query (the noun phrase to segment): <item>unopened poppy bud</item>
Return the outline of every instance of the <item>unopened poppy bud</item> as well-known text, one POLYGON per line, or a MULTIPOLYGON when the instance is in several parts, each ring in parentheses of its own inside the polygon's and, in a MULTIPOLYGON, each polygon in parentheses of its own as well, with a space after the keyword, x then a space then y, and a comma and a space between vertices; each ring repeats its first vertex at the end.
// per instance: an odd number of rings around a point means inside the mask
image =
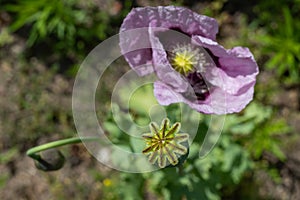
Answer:
POLYGON ((63 167, 65 161, 65 157, 63 155, 59 150, 55 149, 50 149, 43 151, 39 154, 39 158, 35 160, 35 166, 39 169, 45 171, 52 171, 60 169, 63 167))

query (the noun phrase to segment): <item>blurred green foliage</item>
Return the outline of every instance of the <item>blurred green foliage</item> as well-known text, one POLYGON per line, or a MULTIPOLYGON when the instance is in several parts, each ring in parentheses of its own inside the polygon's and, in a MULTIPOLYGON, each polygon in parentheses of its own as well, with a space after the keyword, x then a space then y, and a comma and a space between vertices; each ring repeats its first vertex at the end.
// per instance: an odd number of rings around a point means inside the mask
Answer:
POLYGON ((227 122, 224 128, 224 131, 229 130, 236 138, 237 136, 239 142, 243 142, 245 147, 246 147, 253 157, 255 159, 259 159, 262 155, 264 151, 268 151, 273 154, 279 159, 284 160, 285 158, 284 154, 280 148, 281 144, 279 135, 285 134, 291 131, 284 119, 279 119, 274 116, 274 112, 271 107, 267 107, 257 103, 252 103, 244 110, 242 115, 231 115, 227 116, 227 122))
MULTIPOLYGON (((275 71, 277 75, 283 79, 287 84, 295 84, 299 83, 300 79, 300 64, 299 66, 300 58, 300 22, 296 19, 300 17, 299 13, 293 13, 286 5, 279 11, 281 17, 275 17, 275 21, 273 18, 273 23, 270 30, 266 30, 269 34, 262 35, 257 39, 261 43, 263 47, 262 51, 271 58, 266 62, 266 67, 275 71)), ((273 10, 273 7, 268 8, 273 10)), ((274 17, 274 15, 271 16, 274 17)))
MULTIPOLYGON (((251 174, 253 169, 263 169, 267 171, 274 180, 279 177, 276 174, 276 169, 266 166, 266 162, 262 159, 264 152, 268 152, 283 161, 285 157, 281 149, 282 144, 279 137, 291 131, 284 119, 277 119, 271 107, 266 107, 256 102, 252 102, 241 114, 228 115, 220 138, 217 144, 211 152, 204 158, 199 158, 199 151, 206 132, 210 125, 210 116, 201 116, 198 133, 190 148, 190 153, 186 161, 180 169, 172 168, 166 168, 155 172, 142 174, 133 174, 121 173, 121 182, 116 182, 116 188, 122 188, 122 192, 120 192, 117 199, 132 199, 133 195, 137 199, 143 199, 144 194, 148 192, 160 196, 164 199, 180 199, 184 198, 191 199, 222 199, 222 193, 230 193, 243 179, 245 175, 251 174)), ((146 145, 131 141, 130 137, 119 129, 111 114, 104 123, 103 126, 112 142, 122 148, 130 151, 137 152, 146 145)), ((146 86, 133 93, 133 102, 140 101, 146 96, 150 99, 153 94, 149 95, 149 91, 146 86)), ((166 108, 168 114, 172 113, 173 122, 180 119, 179 106, 173 105, 166 108)), ((148 121, 148 116, 139 113, 144 113, 143 109, 137 111, 132 103, 131 112, 135 114, 136 121, 148 121)), ((121 159, 124 164, 124 158, 114 155, 116 165, 121 159)))
POLYGON ((48 49, 48 53, 53 52, 51 53, 57 54, 60 59, 65 59, 68 57, 76 63, 85 57, 89 50, 111 35, 117 33, 119 27, 125 14, 128 12, 132 5, 132 1, 124 1, 123 5, 120 5, 122 9, 116 11, 116 14, 112 13, 108 10, 110 3, 106 2, 108 8, 102 10, 96 1, 89 0, 84 2, 79 0, 55 0, 51 1, 43 0, 38 1, 34 0, 16 0, 16 3, 7 3, 3 6, 5 10, 12 14, 13 20, 9 27, 11 32, 18 32, 26 37, 27 37, 27 47, 46 48, 42 45, 46 45, 48 49))
POLYGON ((76 31, 75 26, 86 23, 88 19, 87 14, 84 10, 74 9, 77 1, 71 0, 57 0, 49 1, 43 0, 39 1, 31 0, 26 0, 24 1, 20 1, 15 4, 7 5, 6 8, 9 11, 16 13, 16 19, 11 26, 11 30, 15 31, 26 25, 32 25, 29 37, 27 41, 30 46, 34 44, 38 39, 44 39, 52 34, 61 40, 66 39, 66 45, 74 43, 75 35, 76 31))
MULTIPOLYGON (((237 45, 249 47, 260 65, 260 71, 265 69, 274 73, 279 80, 285 85, 292 86, 298 85, 300 81, 300 64, 299 66, 300 58, 300 16, 299 12, 300 8, 300 0, 279 0, 275 2, 265 1, 262 0, 247 9, 244 14, 237 12, 236 17, 233 21, 237 30, 229 30, 233 37, 226 37, 224 42, 226 47, 230 48, 237 45)), ((224 28, 229 25, 225 23, 228 18, 228 13, 217 10, 209 14, 218 18, 220 22, 225 22, 224 28)), ((206 8, 210 11, 213 11, 213 9, 206 8)), ((225 2, 229 3, 232 1, 227 1, 225 2)))

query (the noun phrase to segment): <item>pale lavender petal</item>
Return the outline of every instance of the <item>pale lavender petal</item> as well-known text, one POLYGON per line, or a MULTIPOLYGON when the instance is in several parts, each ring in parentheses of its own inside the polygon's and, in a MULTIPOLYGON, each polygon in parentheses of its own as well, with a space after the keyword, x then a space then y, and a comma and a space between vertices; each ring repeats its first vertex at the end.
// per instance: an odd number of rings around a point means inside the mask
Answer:
POLYGON ((169 86, 160 81, 156 81, 154 84, 154 94, 159 103, 159 104, 164 105, 169 105, 173 103, 182 102, 183 102, 183 99, 181 95, 176 92, 169 86))
POLYGON ((131 29, 145 27, 149 27, 150 22, 156 27, 168 28, 170 29, 175 28, 179 29, 183 32, 191 36, 194 35, 200 35, 214 40, 218 31, 218 25, 217 21, 213 18, 198 14, 184 7, 168 6, 164 7, 160 6, 157 7, 150 7, 136 8, 132 9, 125 19, 122 25, 120 30, 121 32, 127 30, 131 29))
POLYGON ((129 29, 120 33, 119 37, 120 39, 120 43, 119 43, 121 50, 121 52, 124 56, 126 60, 129 64, 138 74, 138 75, 143 76, 149 74, 153 72, 152 61, 152 54, 151 45, 148 37, 144 37, 148 35, 148 31, 147 28, 140 28, 138 29, 129 29), (142 68, 139 66, 143 66, 142 68))
POLYGON ((193 109, 199 112, 209 114, 222 114, 240 112, 253 98, 254 87, 258 71, 258 67, 251 52, 247 48, 241 47, 237 47, 227 50, 215 41, 215 37, 218 30, 217 22, 213 19, 205 16, 199 15, 185 8, 172 6, 162 7, 156 7, 134 8, 128 15, 124 21, 120 30, 120 43, 121 51, 129 65, 140 75, 146 75, 150 73, 155 73, 159 79, 154 84, 154 93, 159 103, 163 105, 168 105, 173 103, 182 102, 188 105, 193 109), (198 61, 201 66, 201 70, 194 71, 185 76, 175 71, 170 62, 170 49, 179 44, 189 44, 189 42, 204 49, 207 54, 204 61, 198 61), (144 28, 132 34, 127 30, 135 30, 139 28, 144 28), (185 37, 178 35, 173 35, 172 32, 176 31, 185 37))
POLYGON ((217 115, 226 114, 240 112, 253 98, 254 89, 253 84, 250 84, 244 87, 245 92, 238 95, 235 95, 229 94, 219 88, 215 88, 210 95, 206 101, 206 103, 195 102, 187 101, 185 99, 184 103, 188 104, 191 108, 198 111, 199 112, 209 114, 219 114, 217 115))
MULTIPOLYGON (((180 74, 173 69, 168 59, 167 58, 167 51, 162 44, 159 39, 155 34, 155 32, 161 32, 166 31, 166 29, 150 28, 149 27, 150 40, 152 48, 153 64, 155 72, 159 79, 163 82, 169 85, 172 85, 173 90, 177 91, 178 92, 183 92, 187 90, 188 84, 185 78, 180 74)), ((173 34, 176 33, 174 30, 172 35, 172 33, 170 33, 170 39, 172 40, 174 35, 175 38, 176 36, 173 34)))
POLYGON ((214 40, 217 32, 218 32, 218 25, 215 19, 195 13, 188 9, 181 7, 170 6, 164 7, 158 6, 160 7, 154 7, 134 8, 127 16, 124 20, 121 26, 120 31, 120 43, 121 51, 129 65, 140 75, 145 75, 150 73, 153 71, 149 65, 149 69, 139 69, 137 68, 139 65, 148 64, 152 61, 152 52, 151 48, 148 48, 136 50, 138 46, 142 43, 146 46, 150 45, 149 37, 149 33, 143 30, 132 35, 122 34, 122 32, 133 29, 141 28, 146 27, 160 27, 164 28, 180 30, 182 32, 191 36, 194 35, 200 35, 214 40))
POLYGON ((240 112, 253 98, 254 88, 254 83, 247 85, 240 89, 239 95, 234 95, 227 93, 220 88, 214 88, 208 98, 204 101, 190 101, 182 96, 182 94, 175 92, 170 86, 158 81, 154 83, 154 94, 158 101, 162 105, 169 105, 173 103, 177 103, 181 102, 185 103, 195 110, 202 113, 209 114, 219 114, 217 115, 232 113, 240 112))
POLYGON ((221 88, 230 94, 237 94, 238 90, 242 87, 250 84, 255 83, 258 72, 258 67, 250 51, 246 48, 238 47, 228 50, 227 50, 216 42, 209 39, 198 36, 194 36, 193 41, 197 44, 203 47, 208 51, 211 56, 217 67, 210 67, 205 73, 206 79, 212 84, 221 88))
POLYGON ((215 107, 212 106, 212 103, 210 103, 211 99, 202 102, 196 101, 193 102, 183 97, 184 96, 180 93, 175 92, 171 87, 162 82, 158 81, 157 80, 154 84, 154 94, 159 103, 159 104, 167 106, 173 103, 178 103, 182 102, 187 104, 188 105, 193 109, 199 112, 207 114, 213 114, 211 113, 218 114, 224 114, 225 112, 224 106, 226 105, 225 101, 223 96, 218 100, 223 99, 221 104, 221 102, 215 103, 215 107), (220 108, 216 107, 219 106, 220 108))
POLYGON ((246 107, 246 106, 253 98, 254 88, 254 84, 256 83, 251 83, 247 85, 246 85, 242 88, 240 90, 237 95, 234 95, 227 93, 220 88, 216 88, 214 92, 209 96, 210 101, 211 99, 211 104, 210 104, 212 108, 213 109, 211 113, 218 114, 226 114, 239 112, 246 107))

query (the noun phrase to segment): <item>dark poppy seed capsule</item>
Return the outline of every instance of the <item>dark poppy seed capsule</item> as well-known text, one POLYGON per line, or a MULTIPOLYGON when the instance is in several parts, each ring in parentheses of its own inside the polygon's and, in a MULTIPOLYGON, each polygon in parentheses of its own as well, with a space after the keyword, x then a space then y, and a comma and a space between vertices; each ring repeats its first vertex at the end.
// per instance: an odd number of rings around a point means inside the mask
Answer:
POLYGON ((186 133, 179 133, 180 127, 181 126, 179 122, 176 123, 172 126, 170 126, 170 121, 166 117, 163 121, 160 127, 154 122, 150 123, 150 127, 151 133, 147 133, 142 135, 146 143, 146 147, 142 152, 147 155, 148 159, 151 164, 156 165, 160 168, 164 168, 168 166, 176 166, 183 161, 184 156, 188 157, 187 156, 188 152, 188 141, 189 135, 186 133))

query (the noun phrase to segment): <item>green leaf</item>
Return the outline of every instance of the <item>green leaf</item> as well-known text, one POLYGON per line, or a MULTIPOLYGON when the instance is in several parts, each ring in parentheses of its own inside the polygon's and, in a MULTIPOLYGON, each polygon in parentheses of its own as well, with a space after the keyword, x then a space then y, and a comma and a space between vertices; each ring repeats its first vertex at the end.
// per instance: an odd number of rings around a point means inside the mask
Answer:
POLYGON ((231 133, 244 135, 251 134, 254 129, 255 129, 257 125, 269 118, 272 112, 272 108, 263 106, 258 103, 254 102, 251 102, 246 108, 243 112, 241 116, 241 114, 230 115, 226 117, 226 121, 224 126, 224 130, 225 132, 230 131, 231 133))
POLYGON ((226 148, 225 152, 224 153, 224 161, 222 166, 222 170, 226 172, 230 171, 230 170, 235 167, 234 166, 235 163, 234 163, 240 155, 241 153, 241 148, 240 150, 239 146, 233 144, 233 145, 230 146, 230 148, 226 148))
POLYGON ((283 9, 284 19, 285 23, 283 24, 285 24, 285 28, 282 30, 285 30, 285 36, 288 38, 292 38, 294 33, 293 26, 293 19, 290 12, 289 8, 285 7, 283 9))
POLYGON ((204 158, 206 159, 200 159, 196 160, 194 164, 202 178, 205 180, 208 180, 209 179, 211 174, 210 175, 210 170, 213 166, 212 162, 208 159, 204 158))

